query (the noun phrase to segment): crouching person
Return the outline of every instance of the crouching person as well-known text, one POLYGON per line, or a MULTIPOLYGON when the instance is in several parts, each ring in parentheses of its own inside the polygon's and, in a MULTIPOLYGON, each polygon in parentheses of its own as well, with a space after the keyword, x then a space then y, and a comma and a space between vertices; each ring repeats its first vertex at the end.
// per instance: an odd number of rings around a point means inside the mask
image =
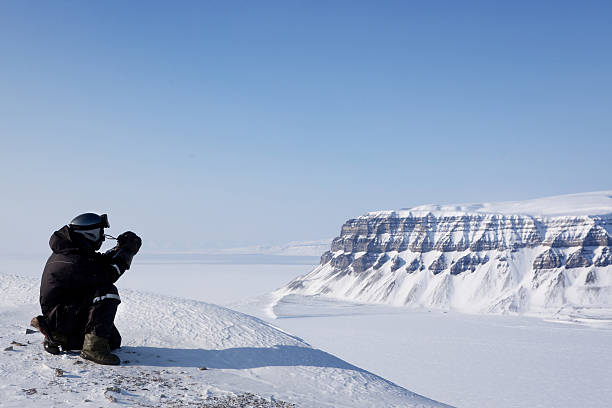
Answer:
POLYGON ((53 252, 46 263, 42 277, 40 291, 40 303, 43 314, 33 318, 31 324, 40 330, 45 337, 43 344, 46 351, 52 354, 59 354, 61 350, 81 350, 81 357, 100 364, 115 365, 120 364, 120 359, 110 351, 121 347, 121 337, 114 323, 117 308, 121 301, 118 291, 114 284, 130 266, 133 256, 140 250, 141 240, 135 233, 129 231, 119 235, 116 246, 105 253, 97 252, 105 239, 104 229, 110 227, 107 216, 90 213, 78 215, 67 225, 55 232, 50 239, 50 246, 53 252))

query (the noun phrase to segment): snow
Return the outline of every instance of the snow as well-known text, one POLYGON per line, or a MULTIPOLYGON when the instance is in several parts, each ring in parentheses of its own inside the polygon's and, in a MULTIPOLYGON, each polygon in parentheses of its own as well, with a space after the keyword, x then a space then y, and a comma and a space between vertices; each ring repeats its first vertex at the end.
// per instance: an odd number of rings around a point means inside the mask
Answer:
POLYGON ((293 333, 309 339, 314 346, 323 348, 346 360, 381 374, 395 383, 406 386, 419 393, 458 407, 494 407, 499 408, 544 407, 566 408, 575 407, 608 408, 612 395, 612 354, 609 349, 612 342, 612 325, 595 326, 517 316, 476 315, 339 301, 330 298, 293 295, 277 300, 270 295, 233 306, 239 310, 246 309, 293 333), (271 303, 275 319, 271 319, 267 310, 271 303))
MULTIPOLYGON (((330 264, 319 265, 310 272, 274 292, 278 299, 286 295, 323 295, 346 301, 355 301, 367 303, 382 303, 397 306, 424 307, 473 313, 506 313, 572 318, 578 316, 585 318, 605 314, 612 323, 612 267, 584 267, 568 268, 563 267, 536 271, 532 266, 537 255, 551 248, 544 246, 537 246, 533 248, 521 248, 518 252, 492 250, 473 253, 469 251, 453 252, 430 251, 425 253, 391 251, 387 253, 389 259, 378 269, 371 268, 358 274, 337 272, 330 264), (407 274, 403 268, 392 271, 392 258, 398 254, 408 265, 414 260, 422 259, 423 265, 429 265, 440 256, 444 256, 448 267, 436 276, 427 268, 407 274), (489 259, 486 263, 477 265, 473 271, 451 276, 449 267, 467 254, 472 254, 489 259), (585 283, 588 272, 596 277, 597 284, 585 283), (559 277, 563 278, 562 284, 558 285, 559 277)), ((554 248, 566 259, 578 249, 574 248, 554 248)), ((602 250, 596 249, 593 256, 598 255, 602 250)), ((356 253, 355 259, 364 253, 356 253)))
MULTIPOLYGON (((282 244, 273 245, 271 244, 266 245, 264 244, 239 247, 205 249, 188 253, 198 255, 263 255, 284 256, 297 257, 301 256, 308 257, 318 257, 329 248, 332 238, 307 241, 293 241, 282 244)), ((186 254, 179 252, 162 252, 169 255, 175 254, 186 254)), ((158 251, 157 254, 162 253, 158 251)))
MULTIPOLYGON (((123 275, 117 284, 120 290, 128 289, 169 294, 179 294, 182 298, 201 299, 211 303, 222 305, 267 293, 271 290, 289 281, 298 275, 312 269, 318 261, 301 257, 246 257, 239 255, 216 256, 212 257, 191 254, 182 256, 177 254, 156 256, 137 254, 136 266, 123 275)), ((0 273, 20 275, 40 279, 47 256, 36 258, 13 258, 3 257, 0 263, 0 273)))
POLYGON ((375 211, 367 214, 371 216, 380 216, 396 214, 402 217, 407 216, 423 216, 429 213, 436 215, 489 214, 498 214, 511 215, 515 214, 542 217, 595 215, 605 215, 612 214, 612 189, 603 191, 561 195, 529 200, 485 203, 455 204, 440 205, 434 204, 417 206, 396 211, 375 211))
POLYGON ((312 348, 303 340, 276 328, 260 319, 218 306, 199 301, 129 290, 121 290, 122 303, 119 307, 116 323, 124 338, 124 345, 117 353, 123 361, 120 367, 100 366, 70 354, 59 357, 45 353, 40 343, 42 337, 39 333, 25 334, 26 323, 40 311, 37 303, 38 280, 14 275, 0 274, 0 285, 3 295, 0 305, 0 341, 3 347, 0 353, 0 400, 5 408, 27 406, 48 407, 64 404, 74 406, 107 404, 113 402, 134 406, 241 406, 240 401, 267 407, 328 407, 440 407, 444 405, 420 396, 318 349, 312 348))
POLYGON ((125 342, 119 357, 130 362, 120 367, 103 367, 87 362, 75 365, 76 356, 55 357, 42 352, 40 334, 23 334, 28 320, 39 312, 37 288, 45 259, 1 260, 0 271, 0 407, 111 406, 110 396, 123 406, 215 406, 202 404, 224 401, 222 407, 251 397, 244 394, 250 391, 271 407, 284 401, 303 407, 413 407, 412 391, 453 406, 510 408, 527 407, 609 407, 612 391, 612 352, 612 328, 605 312, 598 321, 590 310, 590 320, 576 316, 566 320, 437 312, 426 308, 404 308, 339 301, 320 297, 289 296, 280 300, 268 294, 248 301, 244 298, 274 291, 299 274, 309 273, 311 266, 289 263, 285 265, 245 264, 241 258, 235 265, 226 260, 221 264, 181 262, 175 259, 158 262, 138 256, 131 269, 117 282, 123 299, 117 320, 125 342), (255 319, 208 303, 212 300, 262 320, 255 319), (14 340, 29 346, 14 346, 14 352, 2 352, 14 340), (63 368, 64 377, 54 377, 54 368, 63 368), (105 389, 118 385, 120 393, 105 389), (36 394, 26 393, 34 387, 36 394))
POLYGON ((513 202, 455 205, 428 205, 405 210, 373 212, 346 222, 342 235, 335 239, 334 252, 327 262, 275 292, 276 297, 293 294, 310 296, 323 295, 342 300, 413 307, 424 307, 473 313, 514 313, 547 316, 563 315, 570 320, 587 319, 592 313, 596 322, 602 314, 612 321, 612 268, 607 261, 599 262, 612 234, 612 191, 584 193, 513 202), (368 254, 372 261, 366 269, 358 262, 365 252, 352 252, 372 248, 368 254), (353 265, 338 268, 333 266, 348 259, 353 265), (566 262, 577 255, 583 259, 581 264, 566 262), (423 251, 419 250, 424 242, 431 243, 423 251), (418 265, 409 271, 403 265, 418 265), (396 259, 401 261, 401 269, 397 268, 396 259))

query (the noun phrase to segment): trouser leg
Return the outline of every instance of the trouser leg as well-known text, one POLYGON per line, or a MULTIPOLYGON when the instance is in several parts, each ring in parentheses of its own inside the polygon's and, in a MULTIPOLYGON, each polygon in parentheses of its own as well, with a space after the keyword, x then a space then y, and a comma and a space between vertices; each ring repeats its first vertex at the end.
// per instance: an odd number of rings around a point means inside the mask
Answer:
POLYGON ((109 339, 109 345, 111 350, 113 350, 118 349, 121 345, 122 338, 118 330, 114 324, 113 323, 112 331, 111 335, 109 339))
POLYGON ((113 284, 97 289, 90 307, 89 308, 88 320, 85 329, 85 333, 91 333, 97 336, 102 337, 110 341, 113 340, 113 345, 119 347, 121 339, 118 331, 114 325, 114 320, 120 300, 117 289, 113 284))
POLYGON ((50 330, 53 332, 57 332, 68 335, 79 331, 79 311, 82 306, 77 304, 58 304, 45 315, 46 321, 50 330))

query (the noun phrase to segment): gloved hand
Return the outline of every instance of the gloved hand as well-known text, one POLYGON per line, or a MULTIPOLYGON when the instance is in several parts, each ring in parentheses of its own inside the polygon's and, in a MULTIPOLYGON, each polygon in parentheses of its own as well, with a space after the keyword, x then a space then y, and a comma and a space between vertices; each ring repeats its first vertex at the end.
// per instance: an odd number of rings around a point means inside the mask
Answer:
POLYGON ((133 254, 137 254, 142 244, 141 238, 131 231, 127 231, 119 235, 117 239, 118 243, 118 246, 120 249, 125 248, 133 254))
POLYGON ((117 251, 112 254, 112 260, 116 262, 121 269, 121 273, 130 268, 133 256, 138 252, 142 244, 142 240, 134 233, 130 231, 127 231, 118 236, 117 251))

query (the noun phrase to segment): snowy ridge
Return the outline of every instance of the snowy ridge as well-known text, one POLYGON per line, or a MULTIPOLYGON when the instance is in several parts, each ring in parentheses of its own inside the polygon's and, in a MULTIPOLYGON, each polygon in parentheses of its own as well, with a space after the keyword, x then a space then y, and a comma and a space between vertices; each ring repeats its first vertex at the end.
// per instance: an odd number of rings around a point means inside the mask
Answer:
POLYGON ((331 296, 345 300, 447 309, 478 313, 520 313, 599 318, 612 315, 612 190, 518 202, 447 206, 424 206, 406 210, 373 212, 348 221, 343 225, 340 236, 333 240, 331 250, 323 254, 320 265, 307 275, 296 279, 274 293, 277 299, 290 294, 331 296))
MULTIPOLYGON (((486 214, 525 215, 544 217, 580 215, 601 215, 612 214, 612 190, 605 191, 581 193, 547 197, 529 200, 488 203, 434 205, 424 205, 397 211, 398 215, 402 217, 411 216, 422 216, 430 213, 435 215, 486 214)), ((389 212, 390 211, 369 212, 368 215, 375 215, 389 212)))
POLYGON ((233 406, 286 407, 439 407, 446 406, 420 396, 320 350, 314 349, 302 340, 275 328, 259 319, 221 307, 201 302, 124 290, 116 322, 124 338, 124 345, 117 353, 123 361, 119 367, 100 366, 80 359, 77 355, 51 356, 42 350, 40 334, 25 334, 25 328, 31 317, 39 312, 37 301, 38 281, 0 273, 0 286, 4 295, 0 303, 0 340, 5 351, 0 351, 0 400, 5 407, 21 407, 29 405, 48 407, 63 404, 78 406, 91 402, 100 405, 110 401, 135 406, 151 407, 172 406, 228 407, 233 406))

